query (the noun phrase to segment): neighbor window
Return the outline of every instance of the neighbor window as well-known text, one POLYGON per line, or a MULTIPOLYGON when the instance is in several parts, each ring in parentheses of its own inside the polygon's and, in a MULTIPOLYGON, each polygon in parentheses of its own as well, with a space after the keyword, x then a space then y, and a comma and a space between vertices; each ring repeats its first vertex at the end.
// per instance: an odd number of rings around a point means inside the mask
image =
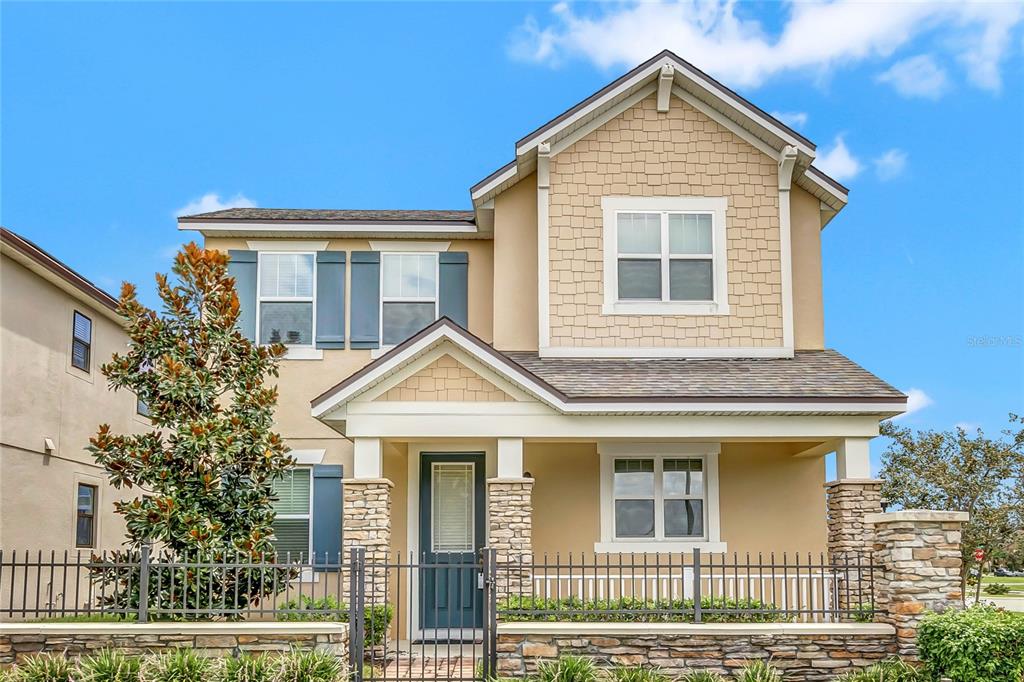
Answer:
POLYGON ((714 272, 713 215, 709 212, 615 212, 616 228, 618 301, 679 301, 710 302, 714 300, 714 272))
POLYGON ((136 413, 141 416, 147 417, 151 417, 150 411, 148 406, 142 399, 137 397, 136 402, 136 413))
POLYGON ((96 527, 96 511, 98 487, 80 482, 77 486, 76 511, 76 547, 89 548, 95 547, 96 527))
POLYGON ((75 310, 73 317, 73 333, 71 355, 71 365, 88 373, 90 367, 92 336, 92 324, 91 319, 75 310))
POLYGON ((434 253, 384 253, 382 257, 381 280, 381 338, 384 346, 391 346, 401 343, 437 319, 438 309, 438 255, 434 253))
POLYGON ((311 468, 292 468, 273 483, 275 520, 273 526, 275 538, 274 545, 275 549, 282 558, 290 554, 292 559, 297 559, 301 556, 308 559, 311 551, 311 468))
POLYGON ((259 253, 259 292, 258 337, 261 344, 281 343, 292 346, 309 346, 313 345, 315 260, 313 253, 259 253))
POLYGON ((677 540, 701 539, 705 537, 705 504, 704 459, 699 457, 630 457, 614 459, 612 487, 614 538, 630 540, 643 539, 654 540, 658 539, 677 540))

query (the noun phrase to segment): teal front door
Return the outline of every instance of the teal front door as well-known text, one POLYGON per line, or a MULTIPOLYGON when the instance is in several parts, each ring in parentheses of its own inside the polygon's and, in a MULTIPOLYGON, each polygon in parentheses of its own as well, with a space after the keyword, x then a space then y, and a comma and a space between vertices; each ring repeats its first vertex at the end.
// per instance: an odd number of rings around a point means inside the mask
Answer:
POLYGON ((420 572, 420 621, 425 637, 468 638, 483 624, 483 604, 478 557, 484 542, 485 462, 484 453, 422 453, 421 458, 420 485, 420 547, 423 560, 420 572))

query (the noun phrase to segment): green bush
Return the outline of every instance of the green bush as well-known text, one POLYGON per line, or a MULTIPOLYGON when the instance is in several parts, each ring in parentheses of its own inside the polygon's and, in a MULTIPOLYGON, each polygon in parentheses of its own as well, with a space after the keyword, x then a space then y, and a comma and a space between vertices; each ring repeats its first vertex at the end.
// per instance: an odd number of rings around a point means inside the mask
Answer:
POLYGON ((656 667, 646 667, 641 665, 636 667, 630 666, 617 666, 611 670, 611 676, 614 682, 670 682, 669 676, 656 667))
MULTIPOLYGON (((693 622, 694 618, 692 611, 694 604, 692 599, 658 600, 627 597, 607 600, 583 600, 573 597, 559 599, 527 596, 512 596, 498 604, 499 618, 506 622, 521 621, 604 622, 693 622), (533 615, 515 611, 547 611, 552 613, 533 615), (650 611, 663 611, 656 614, 650 611)), ((724 610, 724 613, 702 613, 702 621, 707 623, 724 622, 732 623, 743 622, 790 622, 793 616, 780 613, 743 613, 743 609, 767 611, 775 609, 775 605, 755 600, 738 600, 706 596, 701 599, 701 609, 706 610, 724 610)))
POLYGON ((218 682, 273 682, 275 673, 275 666, 272 658, 260 655, 244 654, 236 658, 225 658, 218 674, 218 682))
POLYGON ((923 670, 901 660, 897 659, 889 659, 873 665, 861 671, 847 673, 837 678, 836 682, 928 682, 927 675, 923 670))
POLYGON ((78 659, 76 682, 139 682, 140 663, 138 657, 126 656, 122 651, 106 649, 95 654, 78 659))
POLYGON ((986 607, 976 607, 966 610, 952 610, 942 614, 928 614, 922 621, 918 634, 920 654, 927 670, 934 679, 949 677, 955 682, 1008 682, 1020 680, 1024 674, 1024 615, 986 607))
POLYGON ((759 660, 751 662, 746 665, 737 673, 736 678, 737 682, 782 682, 783 676, 779 670, 768 662, 759 660))
MULTIPOLYGON (((291 612, 282 613, 278 616, 281 621, 329 621, 348 622, 349 616, 348 605, 329 595, 321 598, 303 596, 283 603, 278 610, 291 612)), ((380 604, 367 607, 365 611, 365 631, 364 646, 370 647, 383 644, 393 617, 393 607, 389 604, 380 604)))
POLYGON ((694 670, 685 673, 680 679, 680 682, 727 682, 726 678, 719 673, 705 670, 694 670))
POLYGON ((338 658, 330 652, 314 650, 308 651, 301 651, 293 650, 290 654, 279 658, 277 662, 275 682, 337 682, 347 677, 347 672, 338 658))
POLYGON ((20 682, 71 682, 74 678, 74 666, 63 654, 47 653, 30 657, 21 663, 14 674, 14 678, 20 682))
POLYGON ((590 658, 575 656, 562 656, 557 661, 545 662, 538 665, 537 678, 538 682, 597 682, 597 669, 594 663, 590 658))
POLYGON ((990 583, 984 587, 984 593, 991 595, 1005 595, 1009 593, 1010 589, 1008 585, 1001 583, 990 583))
POLYGON ((190 648, 178 648, 169 653, 158 654, 147 657, 143 660, 140 666, 140 682, 206 682, 212 671, 212 659, 201 656, 190 648))

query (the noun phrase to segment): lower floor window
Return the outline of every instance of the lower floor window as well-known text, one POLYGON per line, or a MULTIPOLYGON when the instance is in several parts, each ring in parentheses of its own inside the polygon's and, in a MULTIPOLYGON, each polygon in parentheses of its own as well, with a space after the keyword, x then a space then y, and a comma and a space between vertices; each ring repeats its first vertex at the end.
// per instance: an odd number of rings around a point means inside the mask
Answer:
POLYGON ((275 520, 273 526, 275 538, 274 546, 281 560, 290 556, 293 561, 301 557, 308 560, 311 550, 311 470, 307 468, 293 468, 273 483, 275 520))
POLYGON ((613 538, 628 540, 683 540, 702 539, 706 537, 706 505, 705 462, 702 457, 632 456, 613 458, 611 486, 613 538))
POLYGON ((94 485, 79 483, 77 487, 76 512, 76 547, 90 548, 95 547, 96 531, 96 512, 98 488, 94 485))

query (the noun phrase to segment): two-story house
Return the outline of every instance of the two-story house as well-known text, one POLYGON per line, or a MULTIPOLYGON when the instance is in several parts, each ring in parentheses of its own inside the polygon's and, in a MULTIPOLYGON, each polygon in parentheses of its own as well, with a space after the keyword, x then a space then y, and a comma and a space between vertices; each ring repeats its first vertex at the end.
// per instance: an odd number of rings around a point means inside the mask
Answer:
POLYGON ((139 432, 151 428, 144 406, 130 392, 111 392, 99 366, 126 348, 127 338, 114 298, 39 246, 8 229, 0 228, 0 461, 0 544, 9 560, 10 552, 46 551, 81 550, 87 556, 89 550, 118 548, 124 540, 124 521, 113 512, 113 502, 135 492, 115 490, 86 448, 100 423, 108 423, 118 432, 139 432))
POLYGON ((180 229, 200 231, 207 247, 230 251, 247 335, 261 342, 281 341, 290 347, 281 369, 277 425, 300 465, 285 484, 277 527, 280 547, 321 553, 361 544, 373 555, 470 556, 485 544, 512 558, 548 553, 825 551, 827 539, 825 455, 835 452, 840 482, 831 490, 854 490, 870 476, 868 446, 881 421, 905 410, 905 395, 824 344, 820 233, 847 204, 847 189, 814 167, 815 144, 669 51, 660 53, 517 141, 514 159, 472 187, 470 211, 382 211, 237 208, 180 218, 180 229), (344 471, 344 503, 331 493, 344 471))

